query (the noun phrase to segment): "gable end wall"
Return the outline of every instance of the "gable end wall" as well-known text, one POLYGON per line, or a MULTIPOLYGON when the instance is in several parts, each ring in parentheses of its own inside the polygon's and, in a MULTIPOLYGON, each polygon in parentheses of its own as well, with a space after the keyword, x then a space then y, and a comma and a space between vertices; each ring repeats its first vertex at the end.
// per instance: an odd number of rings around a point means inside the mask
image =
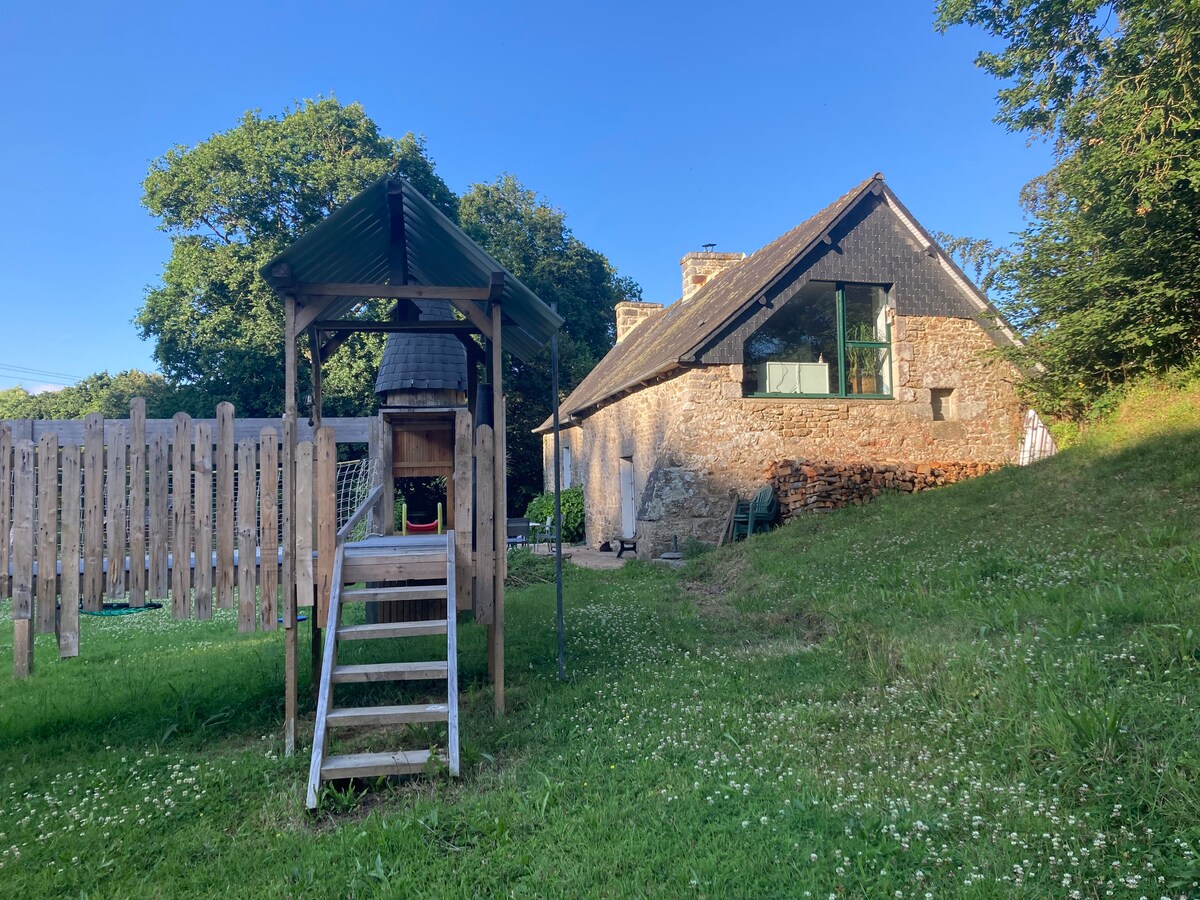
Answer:
MULTIPOLYGON (((810 281, 849 281, 891 285, 890 299, 898 315, 963 318, 980 321, 979 313, 935 258, 926 255, 909 230, 881 198, 872 198, 833 231, 833 246, 822 245, 794 268, 796 275, 784 279, 783 296, 789 296, 810 281)), ((698 354, 698 362, 712 364, 742 364, 744 343, 782 304, 776 299, 768 306, 756 306, 744 313, 698 354)))

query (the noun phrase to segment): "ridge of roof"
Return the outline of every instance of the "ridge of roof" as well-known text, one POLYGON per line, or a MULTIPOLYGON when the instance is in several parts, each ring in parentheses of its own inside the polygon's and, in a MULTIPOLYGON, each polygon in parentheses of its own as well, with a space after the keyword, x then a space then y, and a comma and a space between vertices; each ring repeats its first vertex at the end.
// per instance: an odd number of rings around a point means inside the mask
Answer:
MULTIPOLYGON (((884 184, 882 173, 876 173, 809 218, 710 280, 686 301, 677 300, 657 315, 637 325, 620 344, 613 347, 560 405, 560 419, 565 420, 586 409, 675 368, 704 341, 786 273, 875 186, 884 184)), ((534 430, 540 432, 551 426, 549 418, 534 430)))

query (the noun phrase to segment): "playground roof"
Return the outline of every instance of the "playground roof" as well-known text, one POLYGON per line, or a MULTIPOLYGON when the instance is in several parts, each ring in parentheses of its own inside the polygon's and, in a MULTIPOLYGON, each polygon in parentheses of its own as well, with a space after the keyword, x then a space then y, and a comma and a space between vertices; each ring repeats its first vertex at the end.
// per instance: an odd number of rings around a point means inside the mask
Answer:
MULTIPOLYGON (((278 291, 292 290, 303 296, 305 285, 424 285, 447 288, 492 289, 503 313, 501 338, 504 349, 527 361, 561 327, 563 320, 402 177, 390 174, 377 181, 314 227, 260 269, 260 275, 278 291)), ((362 291, 329 300, 313 324, 344 319, 364 298, 362 291)), ((485 299, 458 299, 455 305, 474 304, 483 315, 487 314, 485 299)), ((428 297, 437 298, 437 291, 430 291, 428 297)))

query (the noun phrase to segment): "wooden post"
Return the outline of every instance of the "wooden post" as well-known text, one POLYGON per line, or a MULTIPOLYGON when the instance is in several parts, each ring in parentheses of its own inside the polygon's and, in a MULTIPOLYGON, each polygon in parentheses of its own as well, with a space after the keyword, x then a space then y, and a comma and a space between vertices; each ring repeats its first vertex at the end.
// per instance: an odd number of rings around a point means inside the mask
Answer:
POLYGON ((9 599, 11 595, 9 572, 10 556, 10 544, 6 537, 10 533, 11 509, 11 496, 10 489, 12 468, 12 435, 9 427, 0 422, 0 599, 9 599))
POLYGON ((60 659, 78 656, 79 648, 80 553, 81 473, 80 446, 68 443, 61 451, 62 476, 61 507, 61 599, 57 625, 57 635, 60 659))
MULTIPOLYGON (((322 371, 320 355, 319 332, 312 327, 308 331, 311 383, 310 423, 314 428, 313 455, 314 460, 312 509, 313 545, 318 550, 318 558, 314 570, 314 586, 316 591, 311 627, 311 695, 315 706, 318 699, 322 660, 321 631, 326 625, 327 601, 328 594, 322 591, 323 574, 328 564, 322 555, 322 544, 319 533, 322 515, 327 501, 323 494, 325 487, 322 476, 323 466, 320 447, 317 440, 321 423, 323 399, 322 371)), ((336 532, 336 512, 333 527, 336 532)))
POLYGON ((141 607, 145 605, 146 587, 146 526, 147 522, 146 501, 146 464, 145 399, 138 397, 131 400, 130 408, 129 487, 129 550, 130 558, 129 581, 129 602, 132 607, 141 607))
POLYGON ((168 521, 168 487, 167 444, 164 435, 157 434, 150 440, 149 461, 150 495, 149 542, 150 547, 149 562, 148 589, 153 599, 160 600, 167 598, 169 590, 168 547, 167 541, 168 521))
POLYGON ((107 460, 107 487, 108 501, 106 549, 107 564, 106 595, 109 599, 124 600, 126 593, 125 570, 126 548, 126 461, 127 439, 125 428, 119 424, 109 428, 107 460))
POLYGON ((254 632, 256 620, 256 504, 257 488, 256 477, 255 442, 251 439, 246 439, 238 443, 237 502, 237 544, 238 632, 254 632))
POLYGON ((57 437, 52 434, 42 434, 39 440, 37 459, 37 479, 38 502, 37 529, 36 631, 41 634, 55 631, 57 602, 58 534, 58 450, 57 437))
POLYGON ((192 520, 191 502, 192 486, 192 430, 190 417, 185 413, 177 413, 173 418, 172 487, 173 507, 172 511, 173 551, 172 584, 172 613, 175 618, 189 618, 191 614, 191 582, 192 520))
POLYGON ((210 619, 212 615, 213 587, 212 541, 213 512, 213 452, 212 429, 208 423, 201 422, 196 425, 194 439, 195 444, 194 457, 195 487, 194 518, 195 527, 194 538, 195 567, 194 573, 195 612, 198 619, 210 619))
POLYGON ((278 594, 279 574, 278 551, 279 547, 278 514, 279 475, 278 460, 278 434, 275 429, 268 427, 261 430, 259 442, 259 471, 260 518, 259 537, 260 559, 259 589, 261 597, 261 628, 266 631, 275 631, 278 625, 278 594))
POLYGON ((455 537, 456 588, 455 609, 460 610, 472 609, 473 604, 471 581, 472 515, 471 491, 472 481, 472 425, 470 412, 462 408, 455 415, 454 470, 454 498, 453 524, 455 537))
POLYGON ((494 528, 494 432, 490 425, 482 425, 476 431, 476 477, 478 485, 477 500, 475 612, 477 621, 488 626, 488 668, 492 672, 492 626, 494 622, 494 579, 492 575, 495 563, 493 542, 494 528))
POLYGON ((218 608, 227 609, 234 607, 234 485, 235 459, 234 436, 234 409, 231 403, 224 402, 217 405, 217 425, 216 478, 218 495, 217 502, 217 564, 216 575, 218 608))
POLYGON ((295 754, 295 732, 298 702, 297 665, 297 626, 295 580, 295 500, 296 402, 296 366, 295 345, 296 299, 293 294, 284 296, 285 326, 285 388, 282 455, 283 548, 282 552, 283 610, 285 633, 285 711, 284 734, 285 756, 289 757, 295 754))
POLYGON ((27 678, 33 670, 33 576, 35 477, 35 446, 31 440, 22 440, 17 443, 14 454, 13 547, 13 591, 12 612, 14 635, 14 678, 27 678))
MULTIPOLYGON (((506 447, 503 378, 502 314, 498 291, 494 291, 491 306, 491 320, 493 344, 491 375, 493 396, 494 438, 494 545, 496 558, 493 572, 494 586, 494 623, 489 630, 489 653, 494 686, 494 706, 497 714, 502 716, 505 710, 504 655, 505 578, 507 537, 506 447)), ((503 287, 503 275, 499 283, 503 287)))
POLYGON ((84 608, 91 612, 100 612, 102 608, 104 587, 103 572, 104 540, 104 420, 100 413, 92 413, 85 418, 84 473, 85 510, 84 515, 84 549, 83 598, 84 608))

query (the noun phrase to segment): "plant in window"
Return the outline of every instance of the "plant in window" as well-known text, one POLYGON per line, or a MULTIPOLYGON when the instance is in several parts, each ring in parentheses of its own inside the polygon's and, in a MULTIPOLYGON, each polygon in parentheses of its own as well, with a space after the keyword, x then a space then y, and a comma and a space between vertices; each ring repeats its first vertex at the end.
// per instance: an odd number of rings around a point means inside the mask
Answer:
MULTIPOLYGON (((846 346, 849 379, 852 386, 852 392, 856 394, 879 394, 878 373, 878 360, 876 347, 846 346)), ((859 323, 848 327, 846 334, 846 342, 874 342, 876 338, 873 328, 868 323, 859 323)))

